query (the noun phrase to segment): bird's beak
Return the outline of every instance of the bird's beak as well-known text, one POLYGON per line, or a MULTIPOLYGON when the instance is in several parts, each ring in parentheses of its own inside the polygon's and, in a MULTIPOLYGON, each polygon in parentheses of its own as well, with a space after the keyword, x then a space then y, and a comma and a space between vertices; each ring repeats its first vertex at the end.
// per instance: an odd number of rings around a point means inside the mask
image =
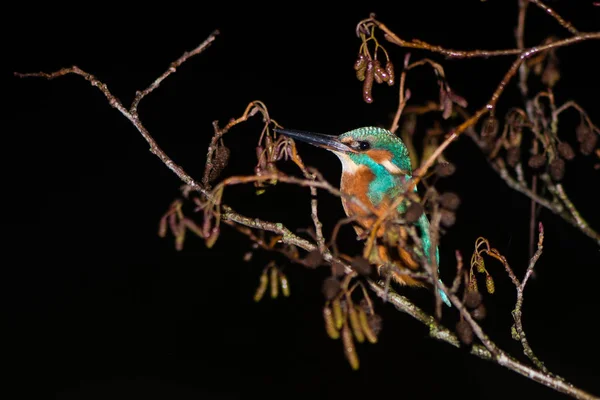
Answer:
POLYGON ((337 136, 294 130, 274 128, 275 132, 296 140, 302 141, 318 147, 324 148, 331 151, 341 153, 355 153, 356 151, 339 140, 337 136))

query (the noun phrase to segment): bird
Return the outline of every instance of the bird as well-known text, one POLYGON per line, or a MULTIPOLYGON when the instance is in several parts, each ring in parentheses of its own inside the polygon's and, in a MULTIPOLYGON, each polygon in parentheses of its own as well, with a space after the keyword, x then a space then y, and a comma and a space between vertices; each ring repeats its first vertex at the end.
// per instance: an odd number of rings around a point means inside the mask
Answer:
MULTIPOLYGON (((338 136, 291 129, 275 128, 275 132, 286 137, 326 149, 335 154, 342 163, 342 171, 340 189, 346 196, 342 196, 342 205, 347 216, 356 218, 354 228, 359 238, 364 231, 369 229, 382 214, 387 212, 396 197, 405 192, 406 182, 412 178, 412 165, 407 147, 399 137, 387 129, 371 126, 367 126, 348 131, 338 136), (349 198, 357 198, 358 202, 349 200, 349 198)), ((382 268, 385 262, 395 262, 415 271, 420 266, 403 247, 397 246, 397 252, 393 254, 384 245, 379 245, 369 261, 373 261, 379 265, 378 271, 382 274, 382 268)), ((414 223, 418 229, 423 249, 430 264, 433 260, 431 258, 431 240, 428 217, 423 212, 414 223)), ((401 285, 412 286, 425 286, 422 281, 401 273, 392 272, 392 279, 401 285)), ((449 299, 442 290, 437 289, 443 302, 451 307, 449 299)), ((408 202, 404 201, 397 206, 398 213, 406 212, 408 202)), ((378 238, 388 234, 382 224, 377 233, 378 238)), ((439 250, 436 245, 435 254, 436 260, 439 261, 439 250)), ((414 192, 418 191, 415 185, 414 192)))

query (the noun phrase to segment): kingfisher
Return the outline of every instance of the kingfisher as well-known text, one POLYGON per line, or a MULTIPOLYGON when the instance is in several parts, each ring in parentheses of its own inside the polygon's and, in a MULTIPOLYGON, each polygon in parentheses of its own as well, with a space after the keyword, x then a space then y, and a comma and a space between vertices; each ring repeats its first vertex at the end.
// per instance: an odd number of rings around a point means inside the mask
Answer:
MULTIPOLYGON (((276 128, 274 132, 333 152, 341 160, 342 168, 340 191, 352 198, 356 198, 358 202, 351 201, 346 197, 342 197, 342 205, 347 216, 355 217, 357 223, 354 228, 359 238, 364 231, 369 229, 382 214, 386 213, 396 197, 405 192, 406 183, 412 178, 412 168, 408 150, 402 140, 390 131, 380 127, 362 127, 344 133, 338 136, 302 131, 276 128)), ((382 271, 381 267, 387 262, 398 263, 413 270, 419 269, 419 264, 415 262, 407 251, 399 246, 396 253, 392 255, 389 249, 379 244, 369 260, 379 266, 378 271, 382 271)), ((423 249, 429 262, 432 263, 431 254, 431 240, 427 216, 423 212, 416 222, 423 249)), ((424 286, 423 282, 404 274, 392 273, 392 278, 401 285, 414 286, 424 286)), ((408 202, 404 201, 396 208, 401 215, 406 211, 408 202)), ((390 234, 382 225, 377 233, 378 238, 390 234)), ((450 302, 444 292, 439 290, 440 298, 450 307, 450 302)), ((435 253, 436 260, 439 260, 439 252, 436 246, 435 253)))

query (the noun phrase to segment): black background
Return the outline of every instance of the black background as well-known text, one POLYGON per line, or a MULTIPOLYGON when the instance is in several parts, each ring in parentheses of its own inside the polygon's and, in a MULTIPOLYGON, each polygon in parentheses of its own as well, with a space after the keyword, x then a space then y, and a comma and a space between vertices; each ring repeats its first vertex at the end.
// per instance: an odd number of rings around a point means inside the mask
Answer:
MULTIPOLYGON (((260 397, 364 398, 391 396, 399 398, 566 398, 555 392, 503 368, 428 338, 426 327, 388 305, 376 303, 385 325, 378 345, 360 345, 361 371, 351 372, 339 343, 326 337, 321 318, 323 270, 312 271, 280 260, 291 282, 292 297, 253 303, 252 298, 263 265, 274 256, 258 252, 249 264, 241 260, 251 243, 226 227, 214 248, 208 251, 200 239, 190 238, 182 252, 175 252, 172 239, 161 239, 156 235, 159 218, 179 192, 180 181, 156 158, 131 124, 106 102, 105 98, 80 77, 70 76, 52 81, 10 78, 4 96, 9 124, 3 131, 3 264, 1 282, 4 339, 2 356, 12 373, 3 389, 38 398, 77 399, 116 398, 235 398, 260 397)), ((388 125, 396 106, 397 87, 375 86, 373 105, 364 104, 352 67, 360 43, 354 33, 355 24, 372 12, 403 38, 416 38, 456 49, 513 48, 517 1, 412 2, 394 7, 362 3, 327 8, 306 3, 209 7, 203 4, 162 3, 126 10, 124 5, 22 7, 6 14, 13 25, 6 37, 10 71, 50 71, 75 64, 104 81, 125 104, 166 69, 169 63, 219 29, 222 33, 205 53, 188 61, 139 107, 142 120, 164 150, 193 176, 201 177, 213 119, 225 122, 240 115, 251 100, 263 100, 273 118, 286 127, 336 134, 365 125, 388 125)), ((592 240, 544 209, 540 217, 546 228, 546 249, 525 295, 524 322, 530 343, 549 369, 594 394, 600 394, 597 323, 600 252, 592 240)), ((463 138, 449 148, 445 155, 459 167, 455 176, 438 182, 441 189, 459 192, 463 201, 456 223, 441 243, 442 277, 451 280, 454 249, 460 249, 468 260, 476 237, 485 235, 521 275, 527 264, 529 200, 504 186, 469 139, 463 138)), ((233 188, 225 192, 225 201, 243 213, 285 223, 293 229, 310 226, 308 190, 279 186, 256 198, 251 187, 233 188)), ((563 76, 555 90, 557 102, 576 99, 598 124, 597 41, 558 50, 563 76)), ((451 86, 468 100, 471 112, 485 103, 514 58, 448 60, 432 55, 445 66, 451 86)), ((509 337, 515 290, 497 262, 487 263, 496 280, 497 294, 485 298, 489 313, 483 327, 500 346, 522 359, 519 344, 509 337)), ((591 155, 568 164, 565 186, 591 225, 599 229, 597 178, 591 155)), ((251 174, 261 122, 257 119, 233 130, 225 139, 234 157, 225 174, 251 174)), ((583 31, 597 30, 600 10, 587 1, 549 3, 583 31)), ((564 38, 569 32, 531 5, 525 43, 534 45, 550 34, 564 38)), ((339 182, 340 165, 332 154, 299 145, 305 162, 320 169, 329 181, 339 182)), ((423 69, 407 79, 415 102, 437 98, 434 74, 423 69)), ((343 212, 337 199, 322 192, 319 200, 327 233, 343 212)), ((567 112, 559 134, 573 144, 577 114, 567 112)), ((521 100, 513 83, 499 102, 500 115, 521 100)), ((431 308, 427 291, 405 291, 425 308, 431 308)), ((406 51, 382 41, 398 67, 406 51)), ((352 252, 353 233, 343 232, 346 250, 352 252)), ((413 60, 428 55, 414 50, 413 60)), ((432 121, 419 124, 421 134, 432 121)), ((457 315, 450 313, 446 317, 451 324, 457 315)))

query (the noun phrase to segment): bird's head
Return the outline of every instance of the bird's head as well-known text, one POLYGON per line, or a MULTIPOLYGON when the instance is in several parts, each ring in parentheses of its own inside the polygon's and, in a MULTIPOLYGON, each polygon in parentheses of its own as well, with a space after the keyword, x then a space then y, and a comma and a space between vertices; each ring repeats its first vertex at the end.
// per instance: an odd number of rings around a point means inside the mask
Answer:
POLYGON ((339 157, 343 166, 343 173, 353 174, 359 167, 364 166, 372 170, 384 168, 388 173, 395 175, 411 175, 411 163, 408 151, 401 139, 388 130, 377 127, 364 127, 349 131, 338 136, 320 134, 302 131, 282 129, 275 129, 276 132, 297 140, 305 142, 331 151, 339 157))

